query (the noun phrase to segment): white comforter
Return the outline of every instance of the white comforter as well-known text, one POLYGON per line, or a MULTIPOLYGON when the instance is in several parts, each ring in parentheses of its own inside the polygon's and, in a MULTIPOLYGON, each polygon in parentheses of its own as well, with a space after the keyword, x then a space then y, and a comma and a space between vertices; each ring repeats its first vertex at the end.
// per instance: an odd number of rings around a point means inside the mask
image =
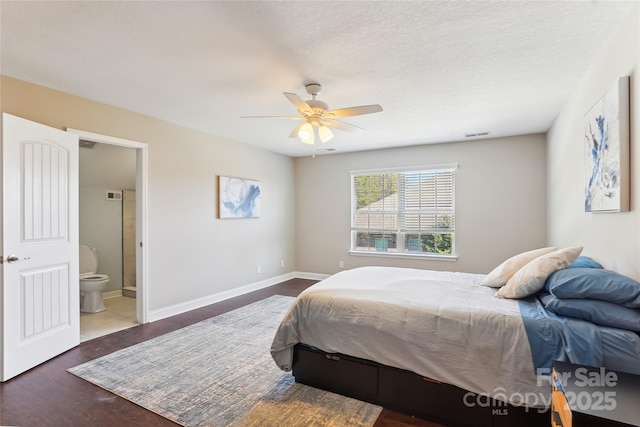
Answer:
MULTIPOLYGON (((517 301, 493 297, 496 290, 478 285, 485 275, 387 267, 364 267, 337 273, 301 293, 283 319, 272 344, 271 353, 277 365, 286 372, 292 369, 293 345, 302 343, 330 352, 342 353, 410 371, 480 394, 518 405, 547 406, 550 393, 550 383, 536 380, 530 348, 517 301)), ((479 402, 470 396, 469 402, 479 402)))

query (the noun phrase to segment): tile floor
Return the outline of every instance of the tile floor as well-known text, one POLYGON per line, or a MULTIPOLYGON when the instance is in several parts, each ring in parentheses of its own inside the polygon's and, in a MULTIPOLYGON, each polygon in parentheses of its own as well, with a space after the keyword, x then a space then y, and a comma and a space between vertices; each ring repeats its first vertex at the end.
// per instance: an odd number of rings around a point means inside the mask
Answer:
POLYGON ((80 342, 85 341, 135 326, 139 323, 136 322, 136 299, 123 296, 108 298, 104 299, 106 310, 99 313, 80 313, 80 342))

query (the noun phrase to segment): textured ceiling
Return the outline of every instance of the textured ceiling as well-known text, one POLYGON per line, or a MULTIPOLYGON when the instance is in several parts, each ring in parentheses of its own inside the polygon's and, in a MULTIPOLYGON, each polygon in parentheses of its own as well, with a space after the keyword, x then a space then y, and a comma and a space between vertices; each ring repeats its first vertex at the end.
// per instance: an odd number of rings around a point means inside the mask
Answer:
POLYGON ((293 156, 311 156, 311 148, 288 136, 298 122, 280 119, 240 119, 244 115, 294 115, 298 112, 281 93, 294 92, 308 100, 303 84, 317 80, 325 88, 319 97, 332 109, 367 104, 381 104, 385 112, 344 119, 368 131, 358 134, 336 131, 333 140, 316 146, 320 149, 332 148, 340 152, 462 140, 465 134, 488 131, 492 137, 546 132, 569 95, 608 40, 611 30, 624 20, 635 2, 585 1, 263 1, 42 1, 0 2, 0 70, 2 74, 144 114, 237 141, 293 156))

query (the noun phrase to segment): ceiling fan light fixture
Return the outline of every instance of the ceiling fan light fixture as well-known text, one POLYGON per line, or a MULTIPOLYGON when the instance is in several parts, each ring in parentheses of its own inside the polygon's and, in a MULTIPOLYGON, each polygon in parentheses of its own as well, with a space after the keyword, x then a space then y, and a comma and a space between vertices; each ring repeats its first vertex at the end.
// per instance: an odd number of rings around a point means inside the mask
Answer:
POLYGON ((376 104, 342 108, 330 110, 326 103, 315 98, 322 91, 322 86, 318 83, 310 83, 305 86, 306 92, 313 98, 306 101, 296 94, 289 92, 282 92, 288 101, 296 107, 299 114, 298 116, 240 116, 246 118, 280 118, 298 120, 302 122, 289 133, 289 138, 299 138, 302 143, 314 146, 316 139, 324 143, 332 139, 334 135, 332 129, 351 132, 364 131, 360 127, 341 121, 342 118, 375 113, 383 111, 382 106, 376 104))
POLYGON ((332 139, 334 135, 333 134, 331 130, 327 126, 323 125, 319 125, 318 130, 318 135, 320 139, 323 143, 328 141, 332 139))
POLYGON ((315 140, 314 130, 312 124, 307 122, 301 126, 299 132, 298 131, 298 136, 303 143, 308 144, 313 144, 315 140))

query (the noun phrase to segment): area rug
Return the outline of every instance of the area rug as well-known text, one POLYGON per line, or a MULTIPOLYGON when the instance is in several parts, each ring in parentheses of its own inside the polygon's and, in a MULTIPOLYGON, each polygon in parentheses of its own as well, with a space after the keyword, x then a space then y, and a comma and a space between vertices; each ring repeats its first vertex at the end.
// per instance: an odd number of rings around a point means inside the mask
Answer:
POLYGON ((270 345, 280 321, 294 299, 277 295, 71 368, 69 372, 175 422, 185 426, 337 426, 372 426, 380 413, 381 407, 295 383, 293 377, 277 368, 270 355, 270 345))

